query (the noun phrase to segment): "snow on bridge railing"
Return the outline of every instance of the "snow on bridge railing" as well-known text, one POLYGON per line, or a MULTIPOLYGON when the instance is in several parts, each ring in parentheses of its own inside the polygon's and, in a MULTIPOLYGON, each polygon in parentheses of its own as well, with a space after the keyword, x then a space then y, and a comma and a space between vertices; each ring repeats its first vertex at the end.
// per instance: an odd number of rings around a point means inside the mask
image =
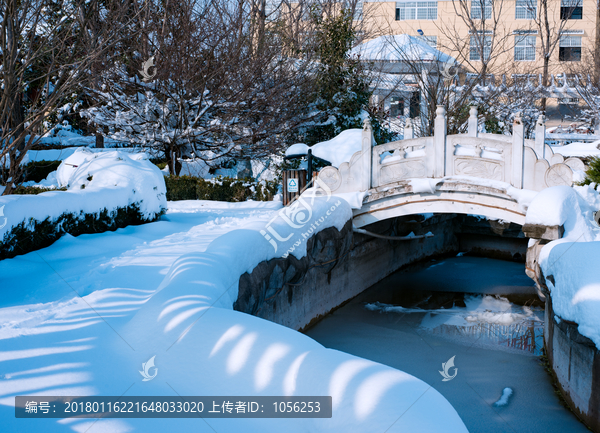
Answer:
MULTIPOLYGON (((543 85, 543 79, 541 73, 537 76, 531 75, 520 77, 513 75, 509 84, 506 75, 502 75, 500 83, 496 85, 496 80, 491 77, 479 77, 467 78, 461 84, 460 75, 455 75, 450 84, 449 90, 458 93, 468 93, 474 96, 482 98, 500 94, 505 95, 515 95, 526 92, 539 98, 583 98, 600 96, 598 83, 593 82, 590 76, 584 77, 580 75, 562 73, 555 75, 550 75, 546 85, 543 85), (477 83, 472 82, 477 79, 477 83)), ((375 73, 369 87, 373 90, 414 93, 419 88, 414 86, 419 82, 409 75, 382 73, 375 73)))
POLYGON ((564 159, 562 155, 554 153, 544 141, 545 133, 545 119, 541 115, 536 124, 536 140, 524 140, 524 124, 519 113, 515 116, 512 136, 493 134, 480 134, 478 130, 477 109, 471 107, 468 134, 447 135, 446 109, 438 105, 434 127, 434 135, 430 137, 412 138, 410 123, 407 128, 406 139, 375 146, 372 129, 369 121, 365 120, 362 142, 362 150, 354 154, 349 162, 341 164, 339 168, 326 167, 320 171, 319 178, 335 193, 358 192, 395 184, 404 180, 418 178, 441 178, 451 176, 467 176, 504 182, 516 188, 539 191, 550 186, 573 184, 573 171, 585 170, 583 162, 576 158, 564 159))
POLYGON ((452 90, 458 92, 469 92, 478 97, 488 97, 495 94, 510 94, 519 93, 525 91, 537 95, 538 98, 580 98, 583 94, 598 95, 598 87, 588 75, 586 80, 583 76, 576 74, 569 75, 565 73, 561 73, 556 76, 553 74, 549 76, 549 85, 543 85, 543 79, 542 74, 539 74, 536 81, 535 76, 529 75, 519 78, 512 76, 513 83, 508 85, 506 75, 502 75, 501 83, 497 86, 493 80, 486 83, 482 78, 483 84, 479 83, 473 86, 467 82, 460 84, 456 75, 451 85, 452 90))
POLYGON ((591 134, 573 133, 554 133, 546 132, 546 143, 552 143, 554 142, 559 143, 582 142, 592 142, 600 140, 600 135, 591 134))

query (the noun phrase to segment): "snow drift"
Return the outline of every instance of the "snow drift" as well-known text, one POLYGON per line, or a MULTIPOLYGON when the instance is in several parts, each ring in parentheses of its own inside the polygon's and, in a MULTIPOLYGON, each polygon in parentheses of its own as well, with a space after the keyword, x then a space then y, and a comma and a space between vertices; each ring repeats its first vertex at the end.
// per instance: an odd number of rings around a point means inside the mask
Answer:
POLYGON ((551 295, 554 312, 561 318, 575 322, 579 325, 578 330, 581 334, 589 338, 600 348, 600 269, 598 265, 600 258, 600 228, 593 220, 593 212, 600 209, 600 196, 593 185, 575 187, 557 186, 541 191, 532 202, 526 217, 526 223, 550 225, 563 225, 565 231, 562 239, 550 242, 540 252, 539 263, 545 277, 551 295))
MULTIPOLYGON (((219 432, 255 431, 274 432, 332 431, 467 432, 453 407, 433 388, 409 374, 341 352, 325 348, 305 335, 273 323, 232 310, 232 306, 237 298, 239 277, 244 273, 252 271, 260 262, 281 256, 281 252, 297 246, 293 253, 298 258, 306 256, 306 242, 296 245, 306 228, 316 226, 315 233, 328 227, 342 228, 352 215, 350 206, 339 198, 334 196, 311 199, 311 210, 299 215, 300 209, 290 211, 283 209, 265 226, 264 221, 224 234, 212 242, 205 252, 184 255, 175 262, 158 289, 120 333, 135 349, 125 362, 134 365, 140 359, 156 355, 156 362, 165 373, 164 380, 182 395, 195 395, 201 390, 203 395, 329 395, 333 397, 332 419, 260 420, 211 420, 211 425, 219 432), (275 247, 265 236, 268 226, 285 240, 275 247)), ((148 395, 172 394, 163 382, 153 381, 145 385, 148 395)))

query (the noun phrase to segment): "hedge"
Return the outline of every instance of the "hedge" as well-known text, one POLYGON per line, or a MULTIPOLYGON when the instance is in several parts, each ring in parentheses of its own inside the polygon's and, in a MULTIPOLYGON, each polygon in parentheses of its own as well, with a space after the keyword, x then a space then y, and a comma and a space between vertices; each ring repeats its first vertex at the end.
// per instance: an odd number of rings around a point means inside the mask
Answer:
POLYGON ((277 192, 279 185, 277 181, 256 182, 249 180, 244 180, 222 177, 208 180, 196 177, 188 176, 167 176, 165 180, 167 191, 167 200, 171 201, 184 200, 208 200, 234 202, 238 202, 245 201, 249 199, 263 201, 271 200, 277 192))
POLYGON ((17 185, 11 192, 11 194, 18 195, 36 195, 44 192, 53 191, 66 191, 67 189, 66 187, 58 188, 51 188, 31 186, 26 187, 21 185, 17 185))
POLYGON ((45 179, 52 172, 57 170, 62 161, 50 161, 43 160, 39 161, 34 161, 30 162, 23 167, 23 178, 22 182, 26 182, 30 181, 39 182, 45 179))
POLYGON ((167 166, 168 162, 166 159, 162 158, 150 158, 149 161, 155 165, 161 170, 162 170, 167 166))
MULTIPOLYGON (((66 233, 76 236, 83 234, 97 233, 114 230, 131 225, 137 225, 154 221, 159 218, 160 214, 152 218, 146 218, 141 215, 139 204, 135 203, 125 207, 120 207, 110 212, 105 208, 97 213, 64 213, 54 220, 49 217, 42 221, 31 218, 13 227, 9 232, 5 233, 0 243, 0 259, 10 258, 49 246, 66 233)), ((271 200, 278 190, 278 181, 257 182, 227 178, 218 178, 210 180, 188 176, 174 177, 164 177, 167 189, 167 200, 214 200, 234 202, 245 201, 249 199, 265 201, 271 200)), ((46 191, 46 188, 26 187, 17 187, 14 194, 36 194, 46 191)))
POLYGON ((24 221, 7 232, 0 243, 0 259, 10 258, 49 246, 65 234, 77 235, 111 231, 131 225, 137 225, 154 221, 160 217, 161 213, 154 218, 143 218, 138 204, 134 203, 126 207, 120 207, 110 212, 105 208, 97 213, 86 214, 82 210, 79 214, 71 213, 64 213, 54 220, 47 218, 42 221, 31 218, 28 222, 24 221))
POLYGON ((585 177, 583 181, 578 184, 580 185, 588 185, 592 183, 596 183, 596 188, 600 183, 600 157, 590 157, 588 163, 588 167, 585 173, 585 177))

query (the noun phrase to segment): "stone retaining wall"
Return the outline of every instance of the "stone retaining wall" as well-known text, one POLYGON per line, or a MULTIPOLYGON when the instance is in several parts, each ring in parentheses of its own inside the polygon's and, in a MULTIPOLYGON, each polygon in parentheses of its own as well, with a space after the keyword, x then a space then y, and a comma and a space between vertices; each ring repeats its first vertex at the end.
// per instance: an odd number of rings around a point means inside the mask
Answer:
POLYGON ((478 247, 477 252, 484 255, 497 254, 510 259, 516 254, 524 254, 527 242, 520 231, 507 225, 501 227, 495 222, 452 214, 438 214, 426 219, 420 215, 391 219, 367 226, 369 231, 387 235, 404 236, 412 232, 418 235, 432 232, 434 237, 403 241, 385 240, 352 232, 351 221, 340 231, 334 228, 323 230, 308 240, 307 255, 300 260, 293 257, 273 259, 259 264, 252 272, 241 276, 239 284, 239 296, 233 308, 297 330, 303 329, 368 288, 402 267, 430 257, 464 251, 464 236, 469 234, 469 248, 478 247), (476 242, 478 236, 481 242, 476 242))
POLYGON ((599 351, 591 340, 578 332, 578 324, 558 317, 553 310, 551 295, 546 284, 547 280, 554 284, 555 279, 554 275, 544 275, 538 263, 538 258, 542 248, 553 240, 561 238, 564 232, 564 226, 544 226, 524 225, 523 230, 532 240, 528 248, 526 261, 527 273, 536 283, 541 298, 545 299, 545 310, 544 341, 549 363, 556 381, 567 404, 580 420, 596 433, 600 433, 600 358, 599 351))
POLYGON ((600 355, 594 343, 588 338, 580 334, 576 323, 563 320, 554 314, 551 297, 546 300, 544 337, 546 349, 550 365, 552 369, 563 396, 573 412, 590 428, 595 432, 600 432, 600 355))

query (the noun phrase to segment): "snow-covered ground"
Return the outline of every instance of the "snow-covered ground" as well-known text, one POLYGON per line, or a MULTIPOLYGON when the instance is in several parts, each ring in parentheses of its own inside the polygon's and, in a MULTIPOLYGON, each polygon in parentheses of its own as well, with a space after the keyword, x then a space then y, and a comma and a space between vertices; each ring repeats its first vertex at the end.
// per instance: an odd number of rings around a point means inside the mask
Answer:
MULTIPOLYGON (((62 149, 30 150, 27 153, 21 164, 26 164, 30 162, 39 161, 63 161, 71 156, 76 152, 84 151, 92 153, 102 153, 115 151, 115 149, 109 148, 105 148, 75 147, 69 147, 62 149)), ((143 151, 138 148, 119 148, 119 152, 132 153, 140 153, 143 151)))
MULTIPOLYGON (((0 415, 9 431, 22 431, 25 424, 34 431, 162 431, 172 428, 183 431, 351 431, 446 432, 467 431, 455 410, 434 388, 402 371, 326 348, 303 334, 233 310, 239 276, 266 260, 291 254, 299 258, 307 254, 302 232, 343 227, 363 197, 352 197, 351 203, 336 197, 309 197, 282 211, 280 202, 249 202, 233 204, 198 201, 169 203, 166 215, 154 223, 101 234, 63 237, 50 247, 0 262, 1 290, 0 317, 0 415), (330 395, 333 399, 333 419, 275 420, 112 419, 92 420, 17 420, 13 415, 14 395, 125 395, 330 395), (139 366, 153 358, 159 372, 155 380, 142 382, 139 366)), ((545 274, 562 274, 550 288, 559 317, 580 323, 580 332, 600 344, 599 273, 592 265, 600 246, 599 228, 592 223, 591 211, 600 208, 598 193, 591 187, 554 187, 536 194, 488 180, 489 185, 506 189, 527 211, 527 223, 565 226, 566 238, 545 246, 540 262, 545 274), (567 252, 578 252, 567 260, 567 252)), ((29 214, 14 214, 18 199, 7 197, 5 216, 12 220, 55 214, 64 208, 93 209, 116 200, 132 204, 137 193, 150 210, 164 205, 162 173, 142 156, 113 151, 99 154, 80 150, 67 157, 50 182, 68 186, 70 190, 20 198, 29 214), (52 200, 53 211, 42 204, 45 197, 52 200), (56 197, 79 197, 59 204, 56 197)), ((312 150, 339 165, 359 149, 361 130, 350 130, 312 150), (332 151, 336 144, 347 151, 344 155, 332 151)), ((439 180, 410 180, 416 190, 431 190, 439 180)), ((484 300, 493 314, 498 300, 484 300)), ((468 323, 472 308, 462 320, 468 323)))
MULTIPOLYGON (((43 145, 48 145, 77 146, 83 146, 87 147, 91 146, 95 146, 96 141, 96 137, 92 135, 90 136, 83 136, 69 126, 59 126, 51 133, 47 134, 43 137, 40 138, 39 143, 43 145)), ((108 137, 104 137, 104 145, 107 147, 116 147, 123 144, 121 142, 114 140, 108 137)))
POLYGON ((567 145, 561 146, 556 145, 550 146, 554 153, 562 154, 565 158, 572 157, 583 157, 600 156, 600 149, 597 147, 600 145, 600 141, 596 141, 594 142, 574 142, 567 145))
MULTIPOLYGON (((406 373, 334 350, 327 349, 306 336, 267 321, 232 310, 240 274, 251 269, 260 261, 278 256, 297 241, 295 236, 275 247, 259 233, 267 227, 274 227, 284 237, 294 232, 278 216, 281 203, 250 202, 235 204, 196 201, 169 203, 168 213, 155 223, 100 234, 64 237, 47 248, 0 262, 2 308, 0 312, 0 417, 3 431, 160 432, 171 430, 181 431, 254 432, 332 431, 465 432, 465 427, 452 406, 429 385, 406 373), (14 418, 14 395, 331 395, 333 399, 333 419, 237 419, 178 419, 26 420, 14 418), (158 377, 143 383, 139 367, 154 355, 158 377)), ((341 227, 350 215, 350 207, 342 201, 320 227, 341 227)), ((317 220, 332 206, 323 198, 315 200, 307 224, 317 220)), ((299 243, 293 255, 305 255, 305 245, 299 243)))

